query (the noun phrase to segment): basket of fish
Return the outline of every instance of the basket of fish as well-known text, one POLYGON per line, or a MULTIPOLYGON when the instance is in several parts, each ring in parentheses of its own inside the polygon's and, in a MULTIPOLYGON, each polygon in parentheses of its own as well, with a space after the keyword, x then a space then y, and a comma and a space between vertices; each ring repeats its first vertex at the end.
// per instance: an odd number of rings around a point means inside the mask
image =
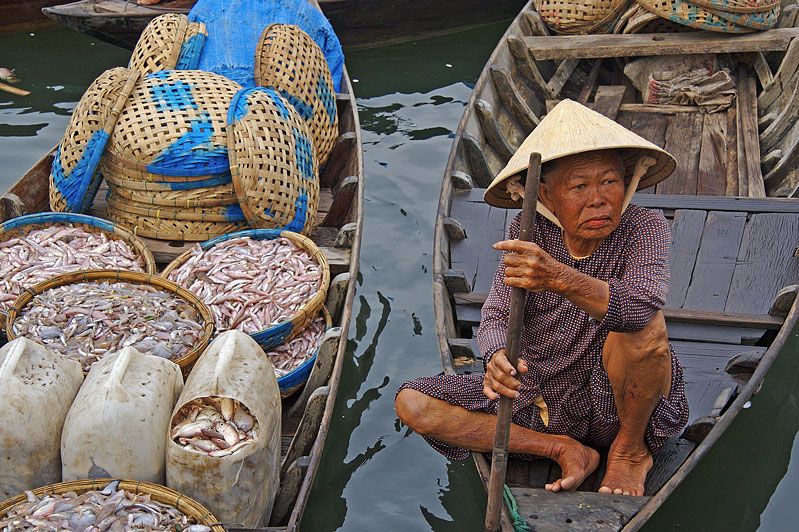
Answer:
POLYGON ((135 481, 100 479, 58 483, 28 491, 0 503, 0 532, 28 530, 168 530, 186 532, 225 532, 216 517, 202 505, 187 496, 160 485, 135 481))
POLYGON ((18 217, 0 224, 0 327, 4 325, 6 312, 17 297, 26 289, 57 275, 83 269, 104 269, 127 270, 152 274, 156 274, 156 263, 149 249, 133 234, 112 222, 91 216, 66 213, 49 212, 18 217))
POLYGON ((86 373, 92 364, 107 355, 130 345, 143 353, 166 358, 177 364, 185 373, 209 343, 213 334, 214 324, 210 311, 194 294, 161 277, 135 272, 92 270, 82 270, 57 276, 24 291, 13 304, 7 314, 6 331, 9 341, 22 335, 38 342, 70 359, 79 361, 86 373))
POLYGON ((166 267, 161 275, 192 292, 209 307, 219 332, 234 329, 240 330, 250 335, 266 350, 298 336, 318 315, 326 299, 330 276, 327 259, 313 241, 302 235, 293 232, 267 229, 254 229, 236 232, 207 241, 182 254, 166 267))
POLYGON ((320 349, 321 343, 326 331, 332 326, 332 318, 324 305, 322 311, 302 332, 289 341, 267 350, 266 354, 273 365, 282 398, 287 398, 301 389, 308 379, 320 349))

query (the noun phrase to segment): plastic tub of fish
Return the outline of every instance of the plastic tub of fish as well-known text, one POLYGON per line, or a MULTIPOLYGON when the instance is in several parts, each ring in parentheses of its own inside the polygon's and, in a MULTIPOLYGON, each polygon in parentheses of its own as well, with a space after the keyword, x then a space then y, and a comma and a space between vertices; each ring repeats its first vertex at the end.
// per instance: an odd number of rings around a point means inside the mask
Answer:
POLYGON ((332 318, 324 305, 322 311, 302 332, 292 339, 278 346, 266 350, 267 356, 273 364, 280 392, 282 398, 287 398, 302 388, 308 379, 319 352, 320 347, 326 331, 332 326, 332 318))
POLYGON ((237 329, 249 334, 266 350, 290 340, 304 330, 325 304, 330 277, 327 258, 311 239, 293 232, 268 229, 254 229, 235 232, 205 242, 182 254, 166 267, 161 275, 192 292, 210 308, 219 332, 231 329, 237 329))
POLYGON ((18 217, 0 224, 0 328, 4 325, 6 312, 13 302, 24 290, 59 274, 88 269, 107 269, 136 271, 151 274, 157 273, 156 263, 149 249, 134 235, 122 227, 103 219, 86 215, 48 212, 18 217))
POLYGON ((191 365, 208 345, 214 330, 213 319, 209 310, 194 294, 161 277, 132 272, 97 270, 82 270, 57 276, 28 289, 19 296, 7 313, 6 333, 10 341, 19 336, 25 336, 57 351, 68 358, 79 361, 86 373, 93 363, 109 353, 131 346, 143 353, 170 359, 186 373, 191 365))
POLYGON ((64 482, 41 487, 6 500, 0 503, 0 531, 35 530, 87 530, 97 525, 96 520, 102 514, 102 520, 109 520, 104 530, 127 530, 131 529, 154 530, 180 530, 184 532, 221 532, 225 530, 214 515, 198 502, 178 492, 160 485, 136 481, 99 479, 64 482), (108 511, 110 505, 114 510, 108 511))

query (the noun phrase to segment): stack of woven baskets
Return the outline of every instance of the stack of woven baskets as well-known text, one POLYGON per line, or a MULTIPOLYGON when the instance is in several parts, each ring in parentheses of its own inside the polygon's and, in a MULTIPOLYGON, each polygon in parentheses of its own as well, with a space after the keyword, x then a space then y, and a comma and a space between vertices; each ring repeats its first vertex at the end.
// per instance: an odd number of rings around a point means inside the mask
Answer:
POLYGON ((319 193, 318 169, 328 156, 339 131, 332 77, 320 47, 296 25, 272 24, 265 29, 256 48, 255 81, 260 86, 248 89, 219 74, 196 69, 206 34, 205 26, 180 15, 166 15, 153 19, 135 48, 128 68, 113 69, 100 76, 87 91, 76 110, 54 162, 51 177, 51 209, 81 212, 90 208, 103 176, 108 182, 107 216, 141 236, 166 240, 199 241, 249 227, 280 228, 307 234, 314 229, 319 193))
POLYGON ((535 0, 534 5, 541 18, 552 31, 559 34, 636 33, 648 33, 682 31, 688 27, 726 33, 741 33, 768 29, 776 24, 780 7, 779 0, 671 0, 535 0))

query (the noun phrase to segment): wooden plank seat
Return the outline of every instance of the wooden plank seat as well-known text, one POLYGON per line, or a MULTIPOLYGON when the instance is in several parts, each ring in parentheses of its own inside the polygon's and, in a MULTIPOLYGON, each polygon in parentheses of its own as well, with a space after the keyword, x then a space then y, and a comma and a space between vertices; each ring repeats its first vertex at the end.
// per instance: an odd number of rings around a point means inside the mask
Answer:
POLYGON ((591 59, 621 57, 722 53, 761 52, 785 51, 793 38, 799 35, 799 28, 780 28, 754 33, 737 35, 703 32, 644 34, 631 34, 540 36, 522 37, 523 41, 532 57, 537 60, 591 59))

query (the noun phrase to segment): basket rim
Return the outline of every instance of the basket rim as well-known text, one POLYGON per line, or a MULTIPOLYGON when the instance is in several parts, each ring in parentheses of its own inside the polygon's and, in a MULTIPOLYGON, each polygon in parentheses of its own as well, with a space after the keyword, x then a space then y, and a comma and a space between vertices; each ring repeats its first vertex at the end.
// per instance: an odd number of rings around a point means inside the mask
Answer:
MULTIPOLYGON (((319 308, 324 306, 330 281, 330 270, 327 258, 313 240, 299 233, 278 229, 246 229, 219 236, 198 244, 203 252, 222 242, 243 237, 248 237, 258 240, 272 240, 282 237, 287 238, 300 247, 310 252, 312 257, 317 261, 323 271, 319 290, 300 307, 289 319, 282 321, 267 328, 249 334, 257 340, 255 336, 292 324, 292 330, 281 343, 287 342, 298 334, 302 330, 294 330, 293 324, 309 314, 308 309, 318 309, 310 314, 315 318, 319 308)), ((177 257, 164 268, 160 275, 165 278, 189 259, 196 249, 192 248, 186 251, 177 257)))
POLYGON ((108 205, 115 210, 126 212, 132 215, 137 215, 162 220, 212 222, 242 222, 246 221, 244 217, 239 218, 231 215, 221 214, 224 209, 231 207, 238 206, 238 203, 228 205, 185 207, 173 207, 158 205, 141 204, 135 200, 124 198, 115 197, 116 192, 111 188, 112 193, 106 199, 108 205), (202 212, 206 210, 214 210, 218 212, 202 212))
MULTIPOLYGON (((299 365, 284 375, 277 378, 279 388, 282 393, 296 386, 304 385, 307 381, 310 375, 310 368, 316 360, 321 347, 321 341, 314 350, 312 354, 299 365), (303 377, 302 374, 306 369, 308 374, 303 377), (294 381, 299 377, 301 379, 296 382, 294 381)), ((325 326, 322 339, 327 331, 333 327, 332 317, 326 306, 322 305, 321 312, 325 319, 325 326)), ((263 351, 267 354, 267 349, 263 351)), ((267 348, 270 350, 274 348, 267 348)))
POLYGON ((88 226, 110 234, 124 237, 123 240, 132 245, 135 250, 140 253, 145 263, 145 273, 152 275, 157 275, 157 264, 149 248, 134 234, 120 225, 106 219, 84 214, 61 212, 43 212, 16 217, 0 224, 0 243, 14 237, 10 233, 21 228, 34 225, 57 224, 78 224, 88 226))
POLYGON ((200 355, 207 347, 214 333, 215 325, 213 317, 208 307, 193 293, 169 280, 158 275, 120 270, 108 270, 86 269, 58 275, 24 290, 13 302, 6 315, 5 332, 9 342, 17 337, 13 330, 13 325, 23 309, 32 301, 35 296, 54 288, 71 284, 109 280, 113 282, 123 282, 152 285, 178 295, 187 301, 199 312, 203 319, 202 334, 198 342, 181 357, 171 361, 183 369, 193 364, 200 355))
MULTIPOLYGON (((169 504, 188 517, 195 519, 200 524, 210 526, 213 532, 224 532, 225 530, 213 513, 193 498, 165 486, 144 481, 128 480, 114 477, 108 478, 78 480, 55 483, 29 490, 36 496, 41 496, 51 494, 63 494, 71 491, 80 494, 90 491, 102 489, 112 482, 119 481, 118 488, 139 495, 150 495, 152 500, 164 504, 169 504)), ((5 516, 10 509, 17 504, 26 501, 27 497, 24 492, 0 502, 0 516, 5 516)))

